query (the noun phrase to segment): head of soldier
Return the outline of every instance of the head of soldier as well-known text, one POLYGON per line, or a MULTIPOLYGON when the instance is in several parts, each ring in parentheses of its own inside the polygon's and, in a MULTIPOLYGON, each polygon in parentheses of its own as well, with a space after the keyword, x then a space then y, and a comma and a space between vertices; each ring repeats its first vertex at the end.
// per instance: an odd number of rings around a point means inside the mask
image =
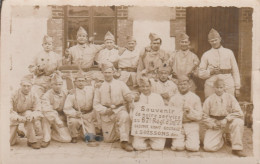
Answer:
POLYGON ((53 41, 52 37, 45 35, 43 38, 43 43, 42 44, 44 51, 48 53, 52 50, 53 46, 53 41))
POLYGON ((208 40, 209 42, 212 47, 212 48, 217 49, 221 47, 221 39, 220 35, 215 29, 211 29, 208 35, 208 40))
POLYGON ((80 89, 84 89, 86 81, 86 78, 82 71, 80 71, 76 74, 75 79, 75 81, 74 81, 76 88, 80 89))
POLYGON ((86 31, 83 27, 80 27, 77 33, 77 40, 78 44, 84 45, 83 44, 87 43, 88 39, 88 35, 86 31))
POLYGON ((178 86, 177 84, 179 92, 184 95, 185 94, 188 92, 189 92, 190 86, 190 80, 188 76, 184 76, 185 75, 181 76, 178 76, 178 86))
POLYGON ((108 62, 104 63, 102 63, 101 67, 103 75, 104 75, 104 78, 106 82, 111 82, 113 80, 113 76, 115 71, 115 69, 112 63, 108 62))
POLYGON ((115 43, 115 39, 112 33, 108 31, 105 36, 104 40, 105 46, 108 50, 112 50, 114 47, 115 43))
POLYGON ((150 46, 151 44, 151 49, 155 51, 158 51, 160 48, 162 43, 162 39, 156 34, 154 33, 150 33, 149 38, 151 41, 150 46))
POLYGON ((52 88, 55 93, 60 94, 62 90, 63 85, 63 81, 60 75, 55 73, 54 74, 51 80, 51 84, 52 88))
POLYGON ((23 77, 20 84, 21 88, 21 92, 25 95, 28 95, 30 93, 32 85, 32 80, 33 76, 31 75, 27 75, 23 77))
POLYGON ((150 80, 146 77, 142 77, 141 79, 140 77, 139 84, 139 91, 146 96, 149 96, 151 93, 151 84, 150 80))
POLYGON ((214 82, 214 86, 216 95, 221 96, 225 91, 225 84, 223 79, 218 79, 214 82))
POLYGON ((166 82, 167 81, 169 76, 171 73, 171 69, 168 65, 167 67, 167 64, 163 64, 163 66, 159 67, 158 73, 159 79, 161 82, 166 82))
POLYGON ((127 36, 127 48, 129 51, 133 51, 135 49, 136 45, 136 39, 131 36, 127 36))
POLYGON ((189 49, 190 42, 189 37, 187 34, 183 33, 181 33, 180 36, 180 40, 179 44, 180 42, 180 47, 182 51, 185 51, 189 49))

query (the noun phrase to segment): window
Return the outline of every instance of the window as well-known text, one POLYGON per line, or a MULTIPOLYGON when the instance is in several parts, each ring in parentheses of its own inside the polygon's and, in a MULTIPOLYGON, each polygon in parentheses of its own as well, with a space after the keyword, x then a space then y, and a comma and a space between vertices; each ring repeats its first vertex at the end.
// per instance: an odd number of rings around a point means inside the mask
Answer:
POLYGON ((109 7, 81 7, 67 6, 65 9, 64 30, 65 42, 64 44, 66 48, 70 47, 77 44, 76 38, 77 32, 80 26, 84 27, 84 28, 88 33, 88 37, 94 36, 94 43, 97 44, 102 44, 104 41, 104 37, 107 31, 110 31, 115 37, 116 39, 116 7, 113 6, 109 7))

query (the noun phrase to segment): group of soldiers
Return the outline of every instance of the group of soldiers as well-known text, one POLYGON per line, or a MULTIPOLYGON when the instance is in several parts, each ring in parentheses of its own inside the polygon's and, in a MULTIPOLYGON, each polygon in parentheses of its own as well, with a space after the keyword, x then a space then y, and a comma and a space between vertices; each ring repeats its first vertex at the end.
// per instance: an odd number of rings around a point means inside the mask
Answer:
POLYGON ((89 43, 88 35, 84 28, 80 27, 77 33, 77 45, 70 47, 64 57, 52 51, 53 41, 51 37, 44 36, 42 45, 44 50, 36 55, 32 63, 29 67, 30 74, 25 76, 21 81, 19 90, 15 92, 11 98, 11 127, 10 145, 16 144, 19 130, 19 124, 23 123, 26 129, 27 145, 35 149, 44 148, 48 146, 51 140, 76 143, 82 137, 92 146, 98 146, 98 141, 111 142, 119 141, 122 148, 127 151, 152 149, 157 150, 164 150, 166 138, 132 136, 130 135, 133 112, 137 103, 176 107, 182 109, 183 117, 181 135, 172 139, 171 150, 180 151, 185 149, 189 151, 199 151, 201 144, 205 151, 218 151, 224 144, 223 134, 230 133, 232 153, 238 156, 244 156, 242 139, 243 135, 243 113, 235 96, 239 96, 240 83, 239 70, 233 52, 221 45, 221 38, 218 32, 212 28, 208 35, 208 40, 212 48, 204 53, 200 61, 196 54, 189 50, 190 42, 188 35, 184 33, 180 33, 180 50, 171 53, 161 49, 162 40, 156 33, 150 33, 150 45, 139 51, 135 48, 137 43, 133 36, 127 36, 127 47, 117 47, 114 36, 109 32, 105 35, 103 46, 89 43), (71 90, 64 89, 64 77, 58 70, 65 68, 78 68, 79 71, 75 74, 70 73, 69 78, 73 81, 71 90), (206 79, 204 92, 206 99, 202 105, 200 98, 196 94, 196 86, 192 77, 206 79), (205 134, 199 133, 202 126, 205 134), (102 135, 97 135, 98 131, 102 132, 102 135), (94 67, 94 62, 98 64, 94 67))

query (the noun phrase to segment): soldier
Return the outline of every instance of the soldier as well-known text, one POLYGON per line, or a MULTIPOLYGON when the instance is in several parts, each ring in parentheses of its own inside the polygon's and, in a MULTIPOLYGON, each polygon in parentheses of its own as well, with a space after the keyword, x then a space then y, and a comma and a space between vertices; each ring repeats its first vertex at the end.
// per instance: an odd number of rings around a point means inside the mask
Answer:
POLYGON ((242 157, 246 155, 242 152, 243 148, 243 144, 242 142, 244 127, 244 122, 243 118, 244 116, 239 104, 234 96, 228 93, 225 93, 225 80, 221 79, 217 79, 214 83, 215 93, 208 97, 205 101, 203 105, 203 118, 202 122, 204 123, 207 128, 204 139, 204 149, 207 151, 217 151, 224 145, 223 134, 227 129, 231 133, 232 149, 232 154, 242 157))
POLYGON ((46 35, 43 39, 43 44, 42 44, 44 51, 41 52, 34 57, 32 64, 30 64, 29 69, 30 72, 34 73, 34 74, 36 77, 34 81, 33 91, 37 93, 37 95, 41 98, 42 95, 49 89, 50 89, 51 74, 60 67, 62 63, 62 59, 61 55, 57 54, 56 53, 52 51, 52 47, 53 41, 52 37, 46 35))
POLYGON ((206 79, 204 93, 205 91, 205 97, 207 97, 214 93, 214 89, 213 84, 216 79, 219 78, 223 79, 225 83, 225 90, 228 94, 229 93, 238 97, 240 93, 240 77, 238 68, 236 60, 232 51, 229 49, 222 47, 221 42, 221 38, 219 34, 215 29, 211 29, 211 30, 208 35, 208 39, 210 44, 211 44, 212 48, 204 53, 201 59, 201 62, 199 68, 199 77, 203 79, 206 79))
POLYGON ((42 146, 46 148, 49 144, 51 139, 61 142, 69 142, 71 141, 71 137, 67 127, 65 114, 63 112, 64 103, 67 96, 67 94, 63 89, 62 91, 63 81, 59 72, 55 73, 54 72, 51 82, 52 89, 51 89, 44 94, 42 98, 42 110, 45 117, 42 121, 43 133, 43 139, 42 146))
MULTIPOLYGON (((76 76, 74 81, 75 87, 74 93, 72 93, 68 95, 65 101, 64 109, 63 110, 65 114, 67 117, 67 122, 70 133, 72 138, 71 142, 76 143, 79 136, 79 132, 80 126, 84 132, 88 133, 83 135, 93 136, 96 134, 95 129, 94 122, 95 118, 94 117, 93 106, 94 90, 92 86, 85 86, 86 79, 85 76, 82 71, 79 71, 76 76), (84 127, 85 129, 84 131, 83 129, 84 127)), ((93 138, 91 145, 93 146, 97 146, 94 139, 93 138)))
POLYGON ((178 90, 176 85, 173 81, 169 80, 169 76, 171 75, 171 68, 165 64, 163 66, 159 67, 158 72, 158 76, 159 80, 150 79, 151 81, 152 88, 152 92, 156 93, 161 95, 164 101, 164 103, 167 107, 169 102, 169 101, 171 97, 177 93, 178 93, 178 90))
POLYGON ((98 62, 100 69, 102 64, 103 63, 109 62, 113 63, 114 66, 117 67, 119 56, 118 48, 117 50, 115 47, 115 39, 112 33, 108 31, 105 35, 104 39, 105 43, 105 49, 101 50, 96 58, 97 64, 98 62))
POLYGON ((193 92, 195 92, 196 88, 196 86, 193 80, 192 79, 194 76, 198 76, 198 66, 200 61, 199 60, 196 54, 195 54, 189 50, 190 42, 188 34, 182 33, 180 35, 180 40, 179 42, 180 46, 180 50, 177 51, 171 56, 170 61, 169 61, 173 71, 172 75, 173 81, 177 83, 177 77, 183 75, 188 76, 191 78, 191 85, 192 83, 190 90, 193 92))
POLYGON ((119 81, 120 80, 126 83, 131 90, 135 89, 137 86, 136 74, 138 61, 139 59, 139 51, 135 48, 136 44, 136 40, 135 38, 131 36, 127 36, 127 46, 124 52, 119 56, 118 65, 119 70, 118 70, 120 73, 119 81))
POLYGON ((15 144, 16 144, 17 138, 18 123, 24 123, 27 134, 27 145, 33 148, 34 149, 40 149, 41 147, 41 143, 36 137, 35 127, 34 126, 36 122, 40 123, 40 121, 39 121, 43 116, 41 112, 41 106, 40 101, 36 94, 35 94, 31 91, 32 83, 32 76, 25 76, 21 81, 20 86, 21 84, 21 88, 14 93, 11 98, 10 123, 11 121, 10 128, 10 142, 11 146, 15 144))
POLYGON ((142 75, 142 73, 146 73, 146 76, 149 78, 156 78, 157 71, 159 67, 163 65, 164 63, 168 62, 170 55, 160 48, 162 43, 162 39, 156 34, 152 33, 150 33, 149 37, 151 41, 150 46, 145 48, 141 51, 140 56, 138 63, 137 72, 137 81, 142 75))
POLYGON ((121 146, 124 150, 129 151, 133 151, 133 147, 129 144, 130 120, 126 105, 130 111, 133 107, 132 103, 133 99, 130 90, 124 82, 114 79, 113 76, 115 69, 112 63, 103 63, 101 66, 102 70, 105 80, 100 87, 96 90, 94 100, 94 109, 100 113, 102 124, 102 129, 105 142, 116 142, 120 137, 121 146), (116 133, 119 132, 119 134, 116 133))
POLYGON ((199 122, 202 118, 202 110, 201 101, 199 97, 194 93, 190 91, 189 92, 190 79, 186 76, 179 76, 178 79, 178 86, 179 92, 170 99, 169 106, 172 106, 177 107, 183 110, 183 114, 182 129, 181 136, 172 140, 172 145, 171 149, 180 151, 185 149, 191 151, 199 151, 200 146, 199 129, 199 122))
POLYGON ((95 58, 99 51, 104 48, 104 45, 100 45, 90 44, 88 42, 88 35, 86 31, 83 27, 80 27, 77 33, 77 45, 73 46, 68 49, 70 64, 75 65, 80 65, 81 68, 85 71, 90 71, 90 69, 93 64, 95 58))
MULTIPOLYGON (((138 102, 136 103, 141 103, 159 106, 164 106, 164 102, 162 98, 159 94, 153 93, 151 90, 151 84, 150 80, 146 77, 141 77, 139 83, 139 88, 141 92, 140 98, 138 102)), ((160 151, 164 149, 166 138, 150 137, 144 137, 134 136, 133 145, 133 147, 137 150, 145 150, 149 149, 147 145, 147 143, 149 143, 149 144, 153 150, 157 150, 160 151), (148 142, 147 141, 148 139, 148 142)))

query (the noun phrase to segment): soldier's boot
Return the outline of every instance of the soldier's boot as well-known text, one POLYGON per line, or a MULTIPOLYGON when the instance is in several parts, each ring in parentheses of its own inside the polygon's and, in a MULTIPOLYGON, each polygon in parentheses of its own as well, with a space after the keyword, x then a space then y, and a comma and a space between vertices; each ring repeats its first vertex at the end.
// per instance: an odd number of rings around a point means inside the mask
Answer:
POLYGON ((134 150, 132 146, 133 145, 131 145, 126 141, 122 141, 120 145, 121 145, 121 148, 129 152, 130 152, 134 150))
POLYGON ((22 138, 25 137, 25 133, 22 131, 18 129, 17 132, 18 136, 22 138))
POLYGON ((72 142, 73 143, 77 143, 77 137, 72 137, 71 143, 72 142))
POLYGON ((241 150, 232 150, 232 154, 233 154, 239 157, 246 157, 246 154, 241 150))
POLYGON ((49 147, 47 146, 51 143, 50 142, 46 142, 42 141, 41 146, 43 148, 49 147))
POLYGON ((34 143, 27 142, 27 144, 28 146, 33 148, 34 149, 40 149, 41 148, 41 144, 38 142, 32 142, 34 143))

